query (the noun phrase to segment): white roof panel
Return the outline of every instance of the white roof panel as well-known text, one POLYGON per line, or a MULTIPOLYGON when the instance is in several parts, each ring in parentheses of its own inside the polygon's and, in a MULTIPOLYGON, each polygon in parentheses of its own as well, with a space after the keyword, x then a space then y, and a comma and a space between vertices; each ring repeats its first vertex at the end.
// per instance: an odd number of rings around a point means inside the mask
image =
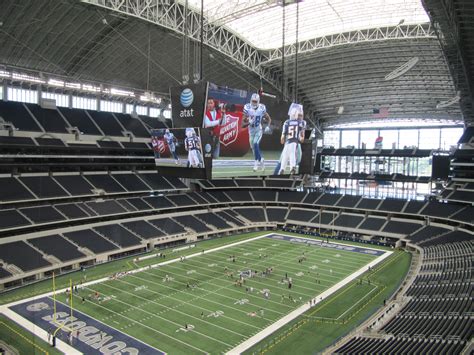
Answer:
MULTIPOLYGON (((429 19, 422 5, 420 0, 303 0, 299 5, 299 41, 306 40, 349 31, 379 27, 394 26, 400 23, 409 24, 429 23, 429 19)), ((266 49, 281 47, 282 39, 283 7, 277 4, 283 0, 228 0, 204 0, 204 12, 209 22, 225 26, 257 48, 266 49)), ((296 4, 286 5, 285 10, 286 14, 285 45, 296 43, 296 4)), ((201 0, 188 0, 189 6, 200 12, 201 0)), ((182 4, 186 0, 179 0, 182 4)))

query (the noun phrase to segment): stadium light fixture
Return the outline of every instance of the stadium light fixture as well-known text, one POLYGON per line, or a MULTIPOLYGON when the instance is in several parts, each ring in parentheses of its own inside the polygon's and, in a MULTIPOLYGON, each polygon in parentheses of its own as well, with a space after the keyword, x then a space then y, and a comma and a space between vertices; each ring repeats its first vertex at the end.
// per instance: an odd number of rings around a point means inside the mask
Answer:
POLYGON ((445 108, 450 106, 460 101, 460 91, 458 91, 455 97, 452 98, 448 100, 438 103, 436 106, 437 109, 445 108))
POLYGON ((409 60, 391 72, 384 77, 385 81, 388 81, 393 80, 403 75, 411 69, 418 63, 419 59, 419 57, 414 57, 409 60))
POLYGON ((102 91, 100 87, 88 84, 84 84, 82 85, 82 89, 83 91, 96 92, 100 92, 102 91))
POLYGON ((110 91, 111 94, 114 95, 120 96, 133 97, 135 96, 135 93, 130 91, 123 90, 115 88, 111 88, 110 91))
POLYGON ((139 90, 135 91, 131 90, 116 88, 110 88, 106 87, 102 84, 96 85, 89 83, 84 83, 67 81, 66 77, 62 80, 55 77, 50 77, 42 73, 35 75, 28 73, 17 71, 13 68, 11 69, 0 64, 0 79, 33 83, 46 85, 51 87, 68 89, 93 93, 133 98, 144 103, 150 103, 160 105, 164 98, 155 95, 155 93, 147 91, 144 92, 139 90))
POLYGON ((5 70, 0 70, 0 77, 6 78, 10 78, 11 76, 10 72, 9 72, 5 70))
POLYGON ((33 76, 26 74, 14 72, 11 74, 12 79, 22 81, 30 82, 35 83, 44 84, 47 82, 46 81, 38 77, 33 76))
POLYGON ((66 88, 75 89, 79 90, 81 88, 81 84, 80 83, 66 82, 65 85, 66 88))
POLYGON ((140 101, 147 102, 153 102, 159 104, 161 104, 162 100, 160 97, 156 97, 153 93, 149 92, 145 92, 145 94, 139 97, 140 101))
POLYGON ((48 85, 59 87, 64 87, 65 85, 64 81, 53 79, 49 79, 48 81, 48 85))

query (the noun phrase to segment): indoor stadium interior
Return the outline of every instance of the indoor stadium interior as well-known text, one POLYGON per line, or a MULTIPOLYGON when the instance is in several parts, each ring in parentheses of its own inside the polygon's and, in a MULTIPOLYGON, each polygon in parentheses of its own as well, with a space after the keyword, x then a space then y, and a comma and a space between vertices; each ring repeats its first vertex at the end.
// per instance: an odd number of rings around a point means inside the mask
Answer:
POLYGON ((474 0, 0 0, 0 354, 178 354, 282 355, 287 354, 473 354, 474 178, 474 0))

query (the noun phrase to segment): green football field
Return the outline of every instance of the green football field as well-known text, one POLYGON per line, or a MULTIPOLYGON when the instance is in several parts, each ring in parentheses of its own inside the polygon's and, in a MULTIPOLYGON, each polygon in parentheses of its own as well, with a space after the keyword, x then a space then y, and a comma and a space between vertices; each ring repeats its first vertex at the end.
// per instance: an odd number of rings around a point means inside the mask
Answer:
MULTIPOLYGON (((88 315, 167 353, 178 354, 201 353, 222 353, 230 350, 248 338, 254 335, 375 259, 373 255, 298 244, 287 241, 262 238, 172 263, 81 288, 74 298, 74 308, 88 315), (245 282, 241 286, 236 283, 240 273, 249 270, 258 271, 256 276, 244 277, 245 282), (260 275, 267 267, 274 270, 267 275, 260 275), (286 276, 293 281, 290 290, 286 276), (268 289, 268 299, 264 296, 268 289)), ((66 303, 66 295, 58 295, 58 300, 66 303)), ((367 293, 374 289, 369 287, 367 293)))
POLYGON ((221 156, 219 160, 213 160, 212 178, 253 176, 264 176, 273 175, 276 165, 276 161, 280 160, 281 151, 262 151, 262 155, 266 161, 265 164, 265 170, 258 169, 257 172, 253 171, 254 157, 253 153, 250 149, 244 156, 238 157, 221 156), (238 163, 245 160, 245 164, 238 163), (225 164, 221 161, 226 161, 225 164))

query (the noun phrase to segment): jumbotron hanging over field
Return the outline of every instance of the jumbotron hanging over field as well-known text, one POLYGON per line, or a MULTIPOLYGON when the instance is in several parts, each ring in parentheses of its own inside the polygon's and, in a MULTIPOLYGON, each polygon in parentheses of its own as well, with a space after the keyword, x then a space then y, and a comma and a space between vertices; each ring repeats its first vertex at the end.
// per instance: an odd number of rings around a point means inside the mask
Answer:
MULTIPOLYGON (((313 168, 313 143, 310 138, 310 131, 306 132, 306 123, 304 119, 302 105, 281 100, 272 95, 262 95, 258 93, 216 85, 211 83, 200 83, 170 88, 173 125, 175 129, 194 127, 202 142, 202 150, 203 164, 198 167, 206 168, 207 178, 246 176, 298 174, 311 173, 313 168), (294 116, 298 124, 293 124, 290 118, 294 116)), ((171 162, 172 157, 165 140, 159 134, 154 136, 154 145, 161 148, 160 159, 156 159, 157 166, 172 165, 167 163, 167 159, 171 162)), ((178 151, 184 142, 178 139, 176 143, 178 151)), ((186 174, 186 172, 174 170, 174 174, 186 174)), ((174 165, 188 167, 188 164, 178 163, 174 165)), ((162 170, 165 175, 170 168, 162 170)))

